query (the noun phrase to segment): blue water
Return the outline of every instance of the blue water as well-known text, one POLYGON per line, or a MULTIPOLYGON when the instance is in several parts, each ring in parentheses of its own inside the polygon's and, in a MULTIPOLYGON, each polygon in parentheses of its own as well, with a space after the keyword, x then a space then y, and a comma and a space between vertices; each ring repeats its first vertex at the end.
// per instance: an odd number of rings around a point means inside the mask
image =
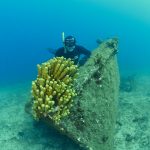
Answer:
POLYGON ((139 70, 144 69, 148 72, 150 53, 149 51, 150 47, 149 41, 150 37, 150 22, 148 19, 150 18, 148 6, 148 0, 144 0, 141 2, 125 0, 124 1, 108 0, 61 0, 50 1, 48 0, 41 1, 41 0, 1 0, 0 3, 0 71, 0 82, 16 82, 24 80, 33 79, 36 74, 36 64, 43 62, 52 57, 52 55, 45 49, 49 47, 55 49, 62 46, 61 33, 64 31, 66 35, 74 35, 76 38, 78 43, 90 50, 94 49, 97 46, 96 41, 97 38, 104 39, 116 36, 119 38, 119 51, 118 57, 120 69, 121 71, 130 70, 139 70))
MULTIPOLYGON (((56 49, 62 46, 61 32, 65 32, 65 35, 73 35, 77 38, 77 43, 92 51, 97 45, 96 40, 101 39, 103 40, 114 37, 119 37, 119 48, 118 59, 120 74, 129 73, 130 75, 139 73, 142 74, 149 73, 150 59, 150 8, 149 10, 150 0, 67 0, 0 0, 0 103, 0 111, 1 115, 0 122, 0 146, 6 147, 1 149, 6 150, 10 149, 10 147, 17 150, 26 149, 27 146, 34 150, 40 150, 44 147, 55 149, 62 150, 62 147, 72 147, 72 149, 68 148, 68 150, 72 150, 77 149, 76 146, 61 137, 52 131, 46 128, 36 127, 33 126, 33 118, 24 112, 24 104, 31 98, 30 92, 31 86, 31 81, 35 79, 37 74, 37 69, 36 65, 45 61, 53 57, 47 50, 47 48, 51 48, 56 49)), ((123 93, 121 101, 124 109, 121 115, 127 127, 129 123, 126 122, 126 116, 131 116, 130 122, 133 117, 129 109, 133 109, 135 107, 136 111, 132 114, 137 114, 142 118, 141 111, 148 119, 149 115, 149 108, 148 108, 150 100, 149 83, 149 78, 143 78, 137 82, 139 82, 138 86, 139 88, 137 93, 133 93, 132 97, 129 93, 123 93), (141 109, 136 108, 141 106, 141 109), (145 113, 143 108, 146 108, 145 113), (136 101, 138 102, 136 107, 136 101)), ((142 127, 140 131, 135 132, 141 134, 137 136, 144 139, 143 145, 146 143, 144 131, 142 127)), ((132 121, 131 125, 133 129, 137 127, 135 125, 132 121)), ((145 131, 149 132, 149 125, 145 131)), ((131 132, 134 135, 135 130, 131 132)), ((143 141, 138 138, 137 141, 143 141)), ((125 133, 123 129, 123 135, 125 133)))

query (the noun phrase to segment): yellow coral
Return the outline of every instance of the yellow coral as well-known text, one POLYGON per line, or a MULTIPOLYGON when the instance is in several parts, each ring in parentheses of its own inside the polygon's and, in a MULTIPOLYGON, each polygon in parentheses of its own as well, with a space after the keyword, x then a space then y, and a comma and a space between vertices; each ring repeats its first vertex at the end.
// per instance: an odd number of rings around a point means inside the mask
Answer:
POLYGON ((74 80, 77 76, 77 72, 78 68, 71 60, 72 59, 66 59, 63 57, 57 57, 55 58, 50 60, 40 65, 37 65, 38 71, 38 75, 36 80, 32 82, 32 87, 33 105, 33 114, 36 119, 40 119, 41 118, 46 117, 57 123, 64 117, 68 115, 70 112, 70 108, 72 105, 72 100, 75 95, 76 97, 76 92, 73 88, 73 84, 74 80))

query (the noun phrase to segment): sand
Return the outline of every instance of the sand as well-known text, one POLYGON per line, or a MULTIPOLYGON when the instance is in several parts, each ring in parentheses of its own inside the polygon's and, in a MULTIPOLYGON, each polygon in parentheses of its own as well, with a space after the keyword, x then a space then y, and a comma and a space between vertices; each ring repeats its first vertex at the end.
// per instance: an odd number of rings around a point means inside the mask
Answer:
POLYGON ((0 88, 0 103, 1 101, 0 108, 0 150, 76 150, 79 148, 69 140, 60 135, 53 130, 42 124, 39 124, 33 120, 32 116, 31 116, 24 111, 24 106, 26 102, 30 99, 30 87, 31 82, 24 82, 26 83, 21 83, 13 85, 6 86, 0 88))
POLYGON ((136 85, 135 89, 131 92, 120 92, 119 100, 119 104, 118 117, 116 125, 116 129, 115 144, 116 150, 150 150, 150 100, 150 76, 140 76, 136 77, 136 85))
MULTIPOLYGON (((24 111, 24 106, 26 102, 31 98, 30 94, 31 82, 27 80, 26 82, 18 83, 12 85, 0 87, 0 146, 0 150, 79 150, 79 147, 67 138, 60 135, 55 131, 53 129, 49 129, 46 125, 40 124, 34 121, 32 117, 24 111)), ((125 91, 120 92, 118 107, 118 117, 116 125, 115 144, 115 150, 150 150, 150 110, 149 112, 150 105, 150 76, 141 75, 141 76, 136 77, 136 88, 131 92, 123 92, 125 91)))

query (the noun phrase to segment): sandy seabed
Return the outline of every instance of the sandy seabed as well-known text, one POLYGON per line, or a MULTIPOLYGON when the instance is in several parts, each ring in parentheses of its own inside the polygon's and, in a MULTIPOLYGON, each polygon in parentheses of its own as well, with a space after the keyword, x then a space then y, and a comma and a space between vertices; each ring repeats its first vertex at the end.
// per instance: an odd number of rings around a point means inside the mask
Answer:
MULTIPOLYGON (((79 147, 69 140, 60 135, 55 131, 42 124, 39 124, 33 120, 32 116, 31 116, 24 111, 24 107, 26 102, 30 99, 31 82, 24 82, 26 83, 21 83, 13 85, 6 86, 0 87, 0 146, 0 150, 79 150, 79 147)), ((115 150, 150 150, 150 76, 140 76, 136 78, 136 88, 131 92, 120 92, 118 107, 119 108, 118 112, 118 116, 116 125, 115 146, 115 150)))
POLYGON ((118 113, 118 117, 116 125, 115 146, 116 150, 150 150, 150 75, 145 75, 147 76, 141 75, 143 76, 137 76, 135 80, 136 84, 135 89, 131 92, 120 92, 118 108, 119 108, 118 113))

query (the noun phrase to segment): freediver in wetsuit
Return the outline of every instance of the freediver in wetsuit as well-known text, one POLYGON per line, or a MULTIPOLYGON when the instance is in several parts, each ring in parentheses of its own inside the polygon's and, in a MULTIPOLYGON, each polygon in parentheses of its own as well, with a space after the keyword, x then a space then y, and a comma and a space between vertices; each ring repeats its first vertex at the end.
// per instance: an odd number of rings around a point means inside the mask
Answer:
POLYGON ((75 65, 79 65, 80 66, 84 65, 88 58, 90 57, 91 53, 91 52, 82 46, 78 45, 76 45, 76 41, 75 37, 71 36, 67 36, 64 41, 64 47, 62 47, 58 49, 57 50, 52 52, 52 51, 50 52, 54 53, 55 57, 60 57, 62 56, 66 58, 71 58, 74 62, 75 65), (82 57, 81 59, 81 55, 85 55, 82 57))

